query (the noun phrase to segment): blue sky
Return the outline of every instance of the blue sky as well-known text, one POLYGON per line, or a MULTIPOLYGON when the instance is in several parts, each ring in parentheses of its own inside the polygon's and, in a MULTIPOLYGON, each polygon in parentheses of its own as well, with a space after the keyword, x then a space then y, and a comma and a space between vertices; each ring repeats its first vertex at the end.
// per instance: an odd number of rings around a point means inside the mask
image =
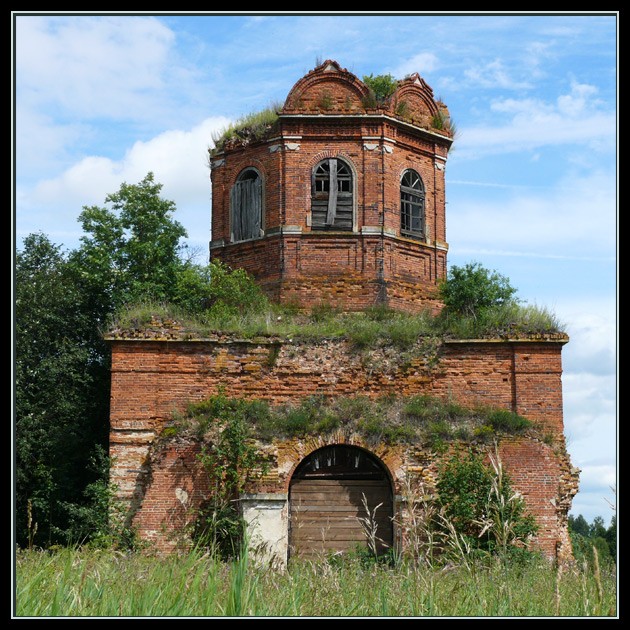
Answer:
POLYGON ((207 153, 213 134, 241 116, 284 100, 294 83, 321 61, 332 59, 358 76, 391 73, 396 79, 417 71, 447 105, 459 131, 446 166, 448 265, 476 261, 508 277, 522 301, 548 308, 564 323, 571 340, 563 349, 563 388, 566 437, 573 464, 581 468, 581 485, 571 513, 610 520, 617 484, 617 405, 618 53, 618 15, 614 13, 498 14, 198 14, 82 14, 13 12, 14 75, 14 232, 17 248, 25 235, 40 231, 66 250, 77 248, 82 231, 77 220, 83 206, 99 205, 124 182, 137 184, 150 170, 178 209, 175 217, 188 230, 188 243, 199 255, 199 262, 207 261, 211 203, 207 153))

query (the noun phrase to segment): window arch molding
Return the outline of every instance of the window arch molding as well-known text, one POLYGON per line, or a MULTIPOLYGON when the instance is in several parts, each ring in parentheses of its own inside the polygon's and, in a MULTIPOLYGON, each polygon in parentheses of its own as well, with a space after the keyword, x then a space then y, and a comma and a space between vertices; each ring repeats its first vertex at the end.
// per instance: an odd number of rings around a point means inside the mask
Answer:
POLYGON ((400 182, 400 229, 402 235, 420 238, 425 237, 426 233, 425 196, 426 195, 424 183, 419 173, 413 169, 405 169, 401 175, 400 182))
POLYGON ((331 230, 336 231, 356 231, 356 225, 356 193, 357 177, 355 168, 351 161, 344 156, 331 155, 318 160, 311 169, 311 229, 319 231, 331 230))
POLYGON ((231 241, 236 242, 254 239, 263 237, 264 231, 264 183, 260 170, 252 166, 248 166, 239 173, 230 192, 230 219, 231 241))

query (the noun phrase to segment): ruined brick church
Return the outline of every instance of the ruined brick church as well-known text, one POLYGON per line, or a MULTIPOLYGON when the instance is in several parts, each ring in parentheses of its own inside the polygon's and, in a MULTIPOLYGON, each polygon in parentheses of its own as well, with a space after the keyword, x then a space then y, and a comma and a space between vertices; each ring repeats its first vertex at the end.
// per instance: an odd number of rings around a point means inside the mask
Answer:
MULTIPOLYGON (((437 285, 447 272, 445 166, 453 138, 448 110, 417 73, 399 81, 392 97, 377 102, 366 84, 330 59, 296 81, 270 130, 260 136, 236 134, 211 150, 212 222, 211 258, 248 271, 273 300, 309 308, 319 303, 352 312, 380 304, 405 312, 438 311, 437 285)), ((452 339, 441 342, 438 362, 430 370, 421 354, 405 365, 389 360, 360 361, 343 340, 239 339, 223 333, 199 339, 162 326, 141 336, 115 331, 108 335, 112 356, 110 455, 113 459, 111 478, 140 538, 167 552, 181 544, 181 534, 204 495, 203 473, 198 464, 199 443, 177 439, 153 448, 175 411, 217 393, 280 405, 313 396, 338 397, 424 394, 469 405, 485 404, 516 412, 534 423, 538 431, 504 436, 499 443, 500 458, 540 527, 533 545, 552 559, 571 557, 567 518, 579 478, 564 445, 561 350, 568 339, 564 333, 499 339, 452 339)), ((405 545, 406 483, 434 486, 441 456, 428 445, 369 440, 357 432, 339 429, 314 436, 271 440, 262 446, 273 465, 240 499, 251 537, 283 563, 300 550, 339 551, 362 539, 357 520, 363 495, 379 510, 379 537, 384 548, 405 545)))

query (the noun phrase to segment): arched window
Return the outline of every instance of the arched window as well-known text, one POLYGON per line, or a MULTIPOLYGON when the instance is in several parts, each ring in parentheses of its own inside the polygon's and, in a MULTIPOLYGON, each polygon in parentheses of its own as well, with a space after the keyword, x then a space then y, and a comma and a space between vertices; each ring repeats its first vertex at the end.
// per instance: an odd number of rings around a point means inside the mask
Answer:
POLYGON ((314 230, 344 230, 353 231, 353 189, 352 172, 348 164, 337 158, 330 158, 322 161, 314 168, 312 175, 312 221, 311 225, 314 230))
POLYGON ((241 241, 261 237, 263 232, 262 215, 262 180, 258 172, 252 168, 248 168, 240 174, 231 191, 231 221, 232 241, 241 241))
POLYGON ((401 233, 410 236, 424 236, 425 232, 425 194, 423 182, 419 174, 415 170, 408 169, 403 174, 401 181, 400 198, 401 196, 401 233))

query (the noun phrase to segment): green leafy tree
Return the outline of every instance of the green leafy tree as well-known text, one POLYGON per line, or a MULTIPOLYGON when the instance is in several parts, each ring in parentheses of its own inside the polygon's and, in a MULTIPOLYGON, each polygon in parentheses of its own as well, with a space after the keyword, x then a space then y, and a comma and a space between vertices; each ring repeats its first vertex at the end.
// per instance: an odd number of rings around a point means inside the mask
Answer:
POLYGON ((437 484, 438 498, 440 505, 444 510, 445 515, 451 522, 459 533, 464 535, 473 540, 477 539, 481 530, 480 522, 484 511, 486 500, 490 493, 491 485, 490 471, 479 455, 470 450, 467 455, 455 454, 447 461, 442 470, 437 484))
POLYGON ((510 548, 526 546, 529 539, 537 530, 536 522, 531 515, 526 512, 524 500, 513 490, 510 477, 503 468, 498 457, 491 458, 491 465, 486 464, 481 455, 469 449, 467 455, 457 451, 443 465, 437 484, 437 499, 443 518, 451 530, 462 536, 469 548, 485 551, 506 553, 510 548))
POLYGON ((265 310, 270 308, 269 300, 250 274, 241 268, 233 269, 219 260, 215 260, 206 265, 184 264, 176 274, 172 291, 172 303, 182 308, 189 315, 198 316, 201 320, 210 319, 215 322, 265 310))
POLYGON ((589 534, 591 538, 604 538, 606 535, 607 529, 605 525, 603 517, 599 516, 596 516, 590 526, 589 534))
POLYGON ((103 548, 115 547, 124 548, 133 548, 136 542, 133 529, 127 524, 125 506, 116 497, 115 487, 109 482, 110 460, 105 449, 97 445, 85 471, 92 474, 94 480, 87 484, 83 492, 84 502, 64 502, 64 506, 68 515, 68 523, 66 533, 67 542, 79 545, 86 543, 92 546, 103 548))
POLYGON ((78 526, 82 522, 100 522, 99 527, 92 528, 94 535, 102 536, 103 498, 108 494, 106 466, 90 466, 98 450, 107 448, 110 385, 109 352, 101 336, 109 316, 124 305, 144 299, 170 300, 176 297, 177 277, 191 266, 182 260, 180 240, 187 232, 172 217, 175 204, 160 197, 161 187, 150 172, 138 185, 123 184, 117 193, 106 196, 107 208, 85 207, 79 219, 85 233, 78 249, 66 255, 45 236, 34 234, 24 239, 22 250, 15 253, 15 383, 16 531, 18 544, 46 545, 86 540, 86 531, 78 526))
POLYGON ((187 236, 186 230, 172 216, 176 209, 174 202, 164 199, 160 196, 162 185, 155 182, 153 174, 149 172, 139 184, 123 183, 118 192, 108 195, 105 200, 108 207, 84 207, 79 219, 85 235, 81 237, 81 247, 72 255, 72 260, 79 270, 86 287, 94 299, 94 315, 102 319, 123 305, 144 300, 172 300, 176 276, 183 268, 181 239, 187 236))
POLYGON ((439 295, 444 304, 444 313, 464 316, 475 317, 487 309, 518 301, 514 297, 517 290, 510 285, 509 279, 495 271, 490 271, 477 262, 471 262, 462 267, 454 266, 450 268, 446 279, 439 284, 439 295))
POLYGON ((568 526, 574 554, 578 561, 592 563, 594 562, 594 550, 596 548, 599 562, 603 563, 616 561, 617 551, 617 535, 616 516, 612 517, 610 526, 606 527, 603 517, 597 515, 590 525, 581 514, 576 517, 569 516, 568 526))
POLYGON ((572 515, 570 515, 568 520, 569 524, 569 528, 570 532, 586 537, 590 536, 590 527, 588 523, 584 517, 581 514, 576 517, 572 515))
POLYGON ((59 246, 53 245, 45 235, 33 234, 24 239, 23 249, 15 255, 15 506, 17 543, 23 545, 29 541, 38 545, 65 542, 69 516, 65 505, 85 503, 84 489, 99 476, 87 466, 97 446, 106 447, 110 396, 104 385, 109 379, 109 365, 98 329, 93 320, 75 267, 69 263, 59 246), (32 536, 36 523, 38 532, 32 536))
POLYGON ((399 82, 390 74, 376 75, 371 74, 363 76, 363 82, 366 84, 370 91, 371 96, 376 103, 382 103, 388 100, 394 93, 399 82))

